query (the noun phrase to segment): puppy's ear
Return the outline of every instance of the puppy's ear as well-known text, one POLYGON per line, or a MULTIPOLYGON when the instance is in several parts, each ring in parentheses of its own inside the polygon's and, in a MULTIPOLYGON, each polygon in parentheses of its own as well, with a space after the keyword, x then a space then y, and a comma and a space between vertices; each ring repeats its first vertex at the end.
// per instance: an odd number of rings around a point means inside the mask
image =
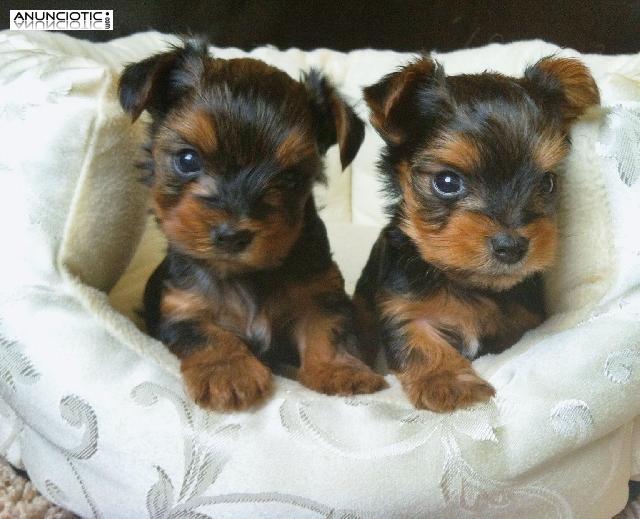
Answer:
POLYGON ((207 41, 200 39, 187 39, 181 47, 177 47, 169 52, 158 54, 139 62, 126 66, 119 81, 119 98, 122 108, 136 120, 146 108, 154 118, 167 112, 172 105, 183 95, 198 86, 204 67, 204 60, 208 56, 207 41))
POLYGON ((566 128, 585 112, 589 107, 599 105, 600 101, 599 90, 588 68, 577 59, 567 58, 546 57, 526 69, 524 77, 524 84, 549 112, 559 114, 562 119, 562 125, 566 128))
POLYGON ((434 88, 444 80, 444 70, 438 63, 428 57, 421 57, 398 70, 385 76, 377 83, 363 89, 364 98, 371 111, 370 121, 386 142, 393 144, 400 144, 406 140, 410 131, 410 121, 414 119, 416 111, 425 109, 419 106, 421 101, 429 103, 429 94, 434 92, 434 88))
POLYGON ((308 74, 303 74, 302 81, 310 96, 316 134, 320 151, 323 155, 331 145, 338 143, 339 147, 341 164, 343 170, 353 161, 364 139, 364 124, 351 107, 340 95, 328 79, 317 70, 311 69, 308 74))

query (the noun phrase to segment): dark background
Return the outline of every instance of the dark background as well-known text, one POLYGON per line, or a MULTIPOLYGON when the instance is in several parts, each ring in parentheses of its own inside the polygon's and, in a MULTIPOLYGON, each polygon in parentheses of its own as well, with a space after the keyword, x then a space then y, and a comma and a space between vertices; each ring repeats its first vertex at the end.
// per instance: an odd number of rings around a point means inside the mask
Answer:
POLYGON ((366 47, 407 51, 436 49, 441 51, 480 46, 492 42, 507 42, 524 39, 540 38, 564 47, 570 47, 584 53, 634 53, 640 51, 640 0, 610 0, 594 1, 558 0, 496 0, 482 1, 428 0, 421 1, 395 0, 290 1, 218 0, 192 2, 178 0, 138 1, 116 0, 22 1, 8 0, 0 10, 0 29, 9 28, 9 9, 112 9, 114 13, 114 30, 89 32, 71 31, 71 35, 96 41, 106 40, 144 30, 170 32, 206 34, 215 46, 237 46, 247 50, 259 45, 271 44, 280 48, 297 47, 304 49, 326 47, 344 51, 366 47))

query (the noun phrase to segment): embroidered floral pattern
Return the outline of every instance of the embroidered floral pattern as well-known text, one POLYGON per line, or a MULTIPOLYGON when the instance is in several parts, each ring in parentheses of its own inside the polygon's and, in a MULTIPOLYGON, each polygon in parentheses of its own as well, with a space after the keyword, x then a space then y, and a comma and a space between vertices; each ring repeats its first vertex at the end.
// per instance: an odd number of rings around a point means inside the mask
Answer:
POLYGON ((77 429, 83 429, 83 436, 76 447, 61 448, 69 457, 80 460, 86 460, 96 453, 98 446, 98 430, 96 414, 90 405, 77 395, 68 395, 63 398, 60 403, 60 413, 65 422, 77 429))
POLYGON ((411 451, 427 443, 438 427, 437 421, 426 423, 414 418, 414 411, 404 406, 383 402, 374 402, 361 399, 354 405, 355 399, 337 400, 329 402, 325 399, 300 401, 293 399, 283 401, 279 409, 281 424, 296 440, 311 445, 320 446, 334 453, 349 458, 364 459, 381 458, 400 455, 411 451), (393 420, 398 427, 378 431, 374 443, 364 442, 362 436, 353 432, 353 424, 358 422, 358 415, 369 420, 372 413, 382 420, 393 420), (330 413, 345 419, 326 420, 330 413))
POLYGON ((7 452, 22 430, 23 426, 22 422, 18 418, 16 414, 10 406, 0 397, 0 418, 7 429, 3 431, 3 437, 0 441, 0 456, 6 456, 7 452))
POLYGON ((445 456, 440 486, 447 508, 447 516, 453 518, 469 517, 470 518, 485 517, 510 519, 518 516, 520 511, 526 515, 535 509, 537 517, 564 519, 572 516, 570 508, 561 496, 549 490, 534 486, 521 486, 504 483, 483 475, 472 467, 463 457, 459 445, 451 433, 443 435, 442 440, 445 456))
POLYGON ((633 369, 640 359, 640 350, 626 349, 609 354, 605 363, 604 370, 605 376, 614 383, 623 385, 629 382, 633 373, 633 369))
POLYGON ((130 395, 139 404, 146 407, 154 405, 162 398, 172 403, 181 421, 184 432, 183 452, 185 469, 179 492, 176 493, 174 485, 167 473, 159 466, 155 467, 159 478, 147 493, 147 510, 151 519, 175 518, 180 511, 180 517, 186 516, 186 510, 190 509, 188 517, 200 517, 193 509, 198 508, 197 500, 215 481, 229 457, 223 448, 224 444, 235 439, 240 426, 234 423, 226 423, 229 417, 207 412, 169 390, 154 383, 146 382, 135 387, 130 395))
POLYGON ((587 439, 593 428, 594 424, 594 420, 590 408, 584 401, 573 399, 571 400, 564 400, 556 404, 552 409, 550 413, 550 418, 551 426, 556 433, 562 437, 569 439, 577 443, 582 443, 587 439))
POLYGON ((603 123, 599 150, 602 156, 615 160, 620 178, 629 187, 634 186, 640 177, 640 149, 637 145, 640 141, 640 111, 630 109, 626 107, 617 106, 612 109, 603 123))
POLYGON ((83 429, 82 437, 75 447, 65 447, 55 444, 55 448, 62 452, 81 490, 82 495, 92 512, 94 518, 102 517, 98 510, 98 506, 90 494, 86 483, 80 473, 78 462, 88 460, 98 451, 98 427, 96 414, 92 407, 80 397, 76 395, 69 395, 62 398, 60 405, 60 413, 65 422, 77 429, 83 429))
MULTIPOLYGON (((8 339, 0 335, 0 382, 3 382, 6 388, 12 392, 16 392, 16 382, 24 384, 33 384, 37 382, 41 375, 35 369, 33 365, 26 356, 19 351, 18 343, 8 339)), ((0 328, 2 324, 0 321, 0 328)))
POLYGON ((46 493, 49 497, 49 499, 59 504, 59 505, 63 505, 68 501, 68 497, 53 481, 49 479, 45 479, 45 487, 46 493))

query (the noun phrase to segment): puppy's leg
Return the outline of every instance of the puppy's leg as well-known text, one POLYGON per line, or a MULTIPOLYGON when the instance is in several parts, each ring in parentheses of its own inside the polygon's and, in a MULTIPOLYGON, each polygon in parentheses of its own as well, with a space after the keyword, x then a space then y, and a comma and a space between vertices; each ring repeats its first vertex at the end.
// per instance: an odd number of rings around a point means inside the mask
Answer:
POLYGON ((359 339, 359 343, 362 360, 368 365, 374 367, 378 356, 380 343, 377 331, 377 323, 375 307, 366 300, 356 291, 353 298, 357 335, 359 339))
POLYGON ((494 388, 475 373, 469 360, 462 356, 440 333, 427 319, 408 318, 404 321, 398 314, 385 320, 383 325, 387 358, 389 365, 396 373, 411 402, 418 408, 441 412, 450 411, 487 400, 495 394, 494 388))
POLYGON ((357 337, 355 332, 354 311, 353 305, 344 291, 339 270, 334 266, 328 272, 295 291, 298 303, 304 305, 304 311, 300 313, 295 323, 295 331, 301 362, 298 378, 300 382, 310 388, 323 393, 345 395, 375 392, 387 386, 384 377, 374 372, 363 362, 356 357, 358 353, 357 337))
POLYGON ((159 338, 181 360, 181 370, 187 391, 199 406, 221 411, 246 409, 258 403, 268 395, 271 389, 271 372, 251 352, 245 343, 233 333, 213 323, 207 313, 194 297, 187 297, 178 290, 168 291, 163 299, 162 308, 162 319, 159 329, 159 338))
POLYGON ((366 264, 356 285, 353 299, 357 329, 363 358, 368 365, 375 366, 381 343, 378 324, 376 301, 378 291, 381 283, 380 274, 383 269, 383 263, 387 246, 387 239, 384 230, 378 238, 373 246, 366 264))
POLYGON ((241 340, 232 333, 212 325, 205 326, 207 337, 206 345, 181 358, 181 370, 188 392, 200 406, 218 410, 242 410, 258 403, 268 395, 271 389, 271 371, 255 357, 241 340))
POLYGON ((344 316, 330 314, 319 312, 307 317, 298 323, 297 331, 301 362, 298 378, 300 382, 310 388, 323 393, 345 395, 369 393, 385 388, 387 384, 382 376, 374 372, 363 362, 348 352, 348 343, 356 338, 352 331, 348 329, 351 325, 345 321, 344 316))

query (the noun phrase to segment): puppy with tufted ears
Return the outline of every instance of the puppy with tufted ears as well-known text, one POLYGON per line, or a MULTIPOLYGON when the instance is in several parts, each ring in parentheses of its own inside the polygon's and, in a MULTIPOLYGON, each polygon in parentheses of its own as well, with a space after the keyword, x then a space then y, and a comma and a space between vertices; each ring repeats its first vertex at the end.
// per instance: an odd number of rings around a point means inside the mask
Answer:
POLYGON ((390 368, 396 372, 412 403, 419 408, 445 412, 491 398, 495 389, 473 371, 470 361, 482 354, 500 352, 512 345, 529 329, 538 325, 545 317, 540 274, 553 263, 556 250, 556 174, 570 147, 568 133, 572 123, 590 107, 599 104, 599 91, 587 68, 575 59, 547 57, 527 69, 523 78, 514 78, 495 73, 446 76, 441 65, 424 56, 364 89, 364 97, 371 111, 371 122, 386 143, 379 166, 389 197, 389 223, 380 234, 356 288, 355 300, 362 332, 376 330, 369 343, 383 342, 390 368))
POLYGON ((256 59, 217 59, 209 56, 206 41, 188 40, 182 46, 126 67, 121 77, 119 93, 122 107, 136 120, 145 109, 152 117, 145 167, 148 171, 153 212, 168 241, 168 253, 148 282, 144 298, 144 315, 149 333, 164 343, 180 360, 186 389, 200 406, 217 410, 242 410, 262 401, 269 393, 273 382, 268 362, 295 360, 299 362, 298 379, 307 386, 322 393, 343 395, 372 392, 385 387, 385 381, 356 357, 358 350, 352 303, 344 291, 342 276, 332 258, 325 228, 317 213, 311 186, 325 180, 322 157, 331 145, 338 143, 343 169, 352 161, 363 139, 364 125, 327 79, 314 69, 297 82, 285 73, 256 59))

